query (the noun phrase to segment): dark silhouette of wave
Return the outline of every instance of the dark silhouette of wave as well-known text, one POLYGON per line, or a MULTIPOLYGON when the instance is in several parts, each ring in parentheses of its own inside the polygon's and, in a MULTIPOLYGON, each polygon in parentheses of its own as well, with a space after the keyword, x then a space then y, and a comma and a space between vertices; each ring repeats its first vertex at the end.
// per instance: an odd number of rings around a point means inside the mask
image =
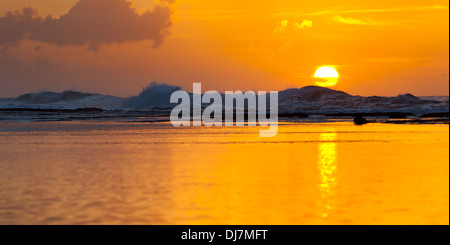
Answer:
POLYGON ((160 107, 171 107, 170 100, 172 93, 181 90, 181 88, 177 86, 173 86, 154 82, 148 86, 137 96, 132 97, 127 99, 122 103, 125 108, 138 108, 143 109, 141 108, 160 107))
MULTIPOLYGON (((417 97, 411 94, 406 94, 393 97, 371 96, 372 97, 354 96, 344 92, 322 87, 309 86, 298 89, 289 89, 279 92, 279 109, 280 115, 303 118, 311 114, 352 116, 356 114, 363 115, 377 115, 395 118, 402 118, 411 114, 420 115, 435 113, 445 113, 449 111, 448 97, 440 96, 438 100, 433 97, 417 97)), ((145 87, 139 95, 127 98, 123 98, 107 95, 69 91, 58 93, 53 92, 29 93, 13 98, 0 99, 0 108, 45 109, 65 109, 72 110, 80 108, 89 108, 150 111, 159 109, 168 110, 176 105, 170 103, 170 98, 173 92, 181 90, 181 87, 154 82, 145 87)), ((222 100, 226 100, 226 96, 222 94, 222 100)))
POLYGON ((98 95, 99 94, 94 94, 78 92, 74 91, 65 91, 62 93, 49 92, 35 93, 30 93, 19 96, 15 98, 14 97, 14 102, 24 103, 29 104, 46 104, 58 102, 67 102, 77 100, 96 95, 98 95))

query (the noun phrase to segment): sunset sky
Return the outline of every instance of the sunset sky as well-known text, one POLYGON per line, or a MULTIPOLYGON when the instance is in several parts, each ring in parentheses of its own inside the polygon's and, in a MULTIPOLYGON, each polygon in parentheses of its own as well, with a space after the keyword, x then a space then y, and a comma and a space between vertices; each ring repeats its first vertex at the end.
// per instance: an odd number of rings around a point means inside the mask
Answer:
POLYGON ((283 0, 167 0, 162 2, 150 0, 134 0, 131 10, 125 0, 0 0, 0 97, 10 97, 29 92, 75 90, 125 96, 136 94, 153 80, 176 85, 190 91, 194 82, 202 82, 204 90, 277 90, 314 85, 314 72, 321 66, 332 66, 340 73, 339 82, 333 89, 342 90, 355 95, 380 95, 391 96, 408 92, 417 95, 448 95, 449 83, 449 14, 448 1, 387 0, 367 1, 354 0, 336 1, 317 0, 313 1, 283 0))

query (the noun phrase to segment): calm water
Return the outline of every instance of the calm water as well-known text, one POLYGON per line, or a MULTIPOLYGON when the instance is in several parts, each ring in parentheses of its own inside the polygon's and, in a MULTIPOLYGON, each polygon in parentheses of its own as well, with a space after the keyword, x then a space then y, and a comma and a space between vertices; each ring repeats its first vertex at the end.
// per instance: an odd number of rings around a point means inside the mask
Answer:
POLYGON ((449 225, 449 125, 399 125, 375 124, 358 127, 346 122, 332 123, 287 124, 280 126, 278 137, 272 138, 259 138, 259 128, 176 128, 163 124, 125 124, 109 122, 54 122, 12 123, 0 122, 0 224, 445 224, 449 225))

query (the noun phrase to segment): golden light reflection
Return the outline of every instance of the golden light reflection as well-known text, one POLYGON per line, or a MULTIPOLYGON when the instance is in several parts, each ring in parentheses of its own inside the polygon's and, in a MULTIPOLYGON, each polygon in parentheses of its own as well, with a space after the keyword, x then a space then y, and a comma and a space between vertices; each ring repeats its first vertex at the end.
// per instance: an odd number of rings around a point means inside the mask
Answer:
MULTIPOLYGON (((179 178, 174 178, 174 185, 179 186, 173 194, 173 209, 182 211, 176 213, 172 211, 171 215, 192 225, 213 224, 213 225, 236 224, 248 225, 261 223, 268 224, 298 224, 304 222, 305 218, 304 214, 295 214, 289 210, 308 210, 313 214, 314 206, 302 205, 311 201, 311 196, 304 193, 315 193, 317 187, 312 183, 304 183, 308 175, 312 175, 314 171, 304 168, 304 164, 299 164, 299 158, 304 162, 315 162, 316 158, 314 151, 316 144, 308 144, 300 146, 296 144, 266 144, 269 140, 259 137, 258 128, 251 129, 255 134, 226 134, 214 140, 221 143, 212 145, 214 150, 205 150, 205 145, 192 145, 184 149, 177 148, 181 151, 185 151, 186 157, 174 162, 174 170, 176 175, 189 173, 189 179, 179 178), (226 142, 249 142, 244 144, 230 144, 226 142), (196 184, 185 184, 194 182, 196 184), (193 161, 188 159, 198 159, 193 161)), ((282 141, 290 138, 291 134, 280 135, 277 139, 282 141)), ((231 132, 239 132, 250 128, 236 128, 231 132)), ((211 141, 210 135, 203 135, 205 141, 211 141)), ((197 137, 202 137, 200 133, 197 137)))
POLYGON ((319 154, 318 163, 320 174, 321 181, 319 186, 321 198, 320 206, 321 210, 321 217, 326 218, 329 216, 329 211, 333 209, 333 198, 334 194, 337 183, 336 176, 337 169, 336 156, 337 151, 335 142, 337 134, 335 133, 324 133, 320 135, 320 140, 324 142, 319 144, 319 154))
MULTIPOLYGON (((10 163, 0 171, 0 186, 4 186, 0 203, 0 224, 87 225, 147 225, 151 224, 186 225, 253 225, 257 224, 278 225, 383 225, 449 224, 449 125, 418 125, 374 124, 369 128, 356 128, 351 122, 322 124, 283 124, 275 139, 259 138, 259 128, 244 127, 184 128, 122 125, 123 129, 104 131, 84 130, 68 138, 66 131, 38 132, 0 132, 0 154, 3 163, 10 163), (344 143, 363 139, 364 143, 344 143), (36 160, 36 164, 29 164, 30 157, 36 160), (54 148, 49 156, 49 146, 54 148), (405 148, 405 139, 409 142, 405 148)), ((20 124, 30 129, 38 126, 42 129, 80 126, 73 122, 37 123, 20 124)), ((82 127, 106 125, 119 127, 119 124, 87 122, 82 127)), ((1 122, 0 128, 13 129, 17 127, 17 123, 1 122)))

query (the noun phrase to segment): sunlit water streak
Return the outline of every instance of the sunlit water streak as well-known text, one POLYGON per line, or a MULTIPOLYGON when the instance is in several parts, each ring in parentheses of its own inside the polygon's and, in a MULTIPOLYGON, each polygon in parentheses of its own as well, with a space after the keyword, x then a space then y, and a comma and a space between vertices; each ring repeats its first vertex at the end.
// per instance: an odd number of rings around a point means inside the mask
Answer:
POLYGON ((332 202, 334 193, 337 183, 336 175, 337 167, 336 159, 337 155, 336 144, 335 142, 337 134, 335 133, 324 133, 320 135, 320 138, 323 142, 319 144, 319 158, 318 162, 321 179, 320 188, 322 205, 324 210, 321 216, 327 218, 329 214, 329 210, 333 209, 334 205, 332 202))
POLYGON ((348 123, 323 123, 285 124, 280 127, 278 136, 274 138, 259 138, 259 128, 238 127, 228 128, 174 128, 166 124, 98 122, 53 122, 15 123, 1 122, 0 130, 0 224, 449 224, 449 152, 448 125, 398 125, 372 124, 358 127, 348 123))

